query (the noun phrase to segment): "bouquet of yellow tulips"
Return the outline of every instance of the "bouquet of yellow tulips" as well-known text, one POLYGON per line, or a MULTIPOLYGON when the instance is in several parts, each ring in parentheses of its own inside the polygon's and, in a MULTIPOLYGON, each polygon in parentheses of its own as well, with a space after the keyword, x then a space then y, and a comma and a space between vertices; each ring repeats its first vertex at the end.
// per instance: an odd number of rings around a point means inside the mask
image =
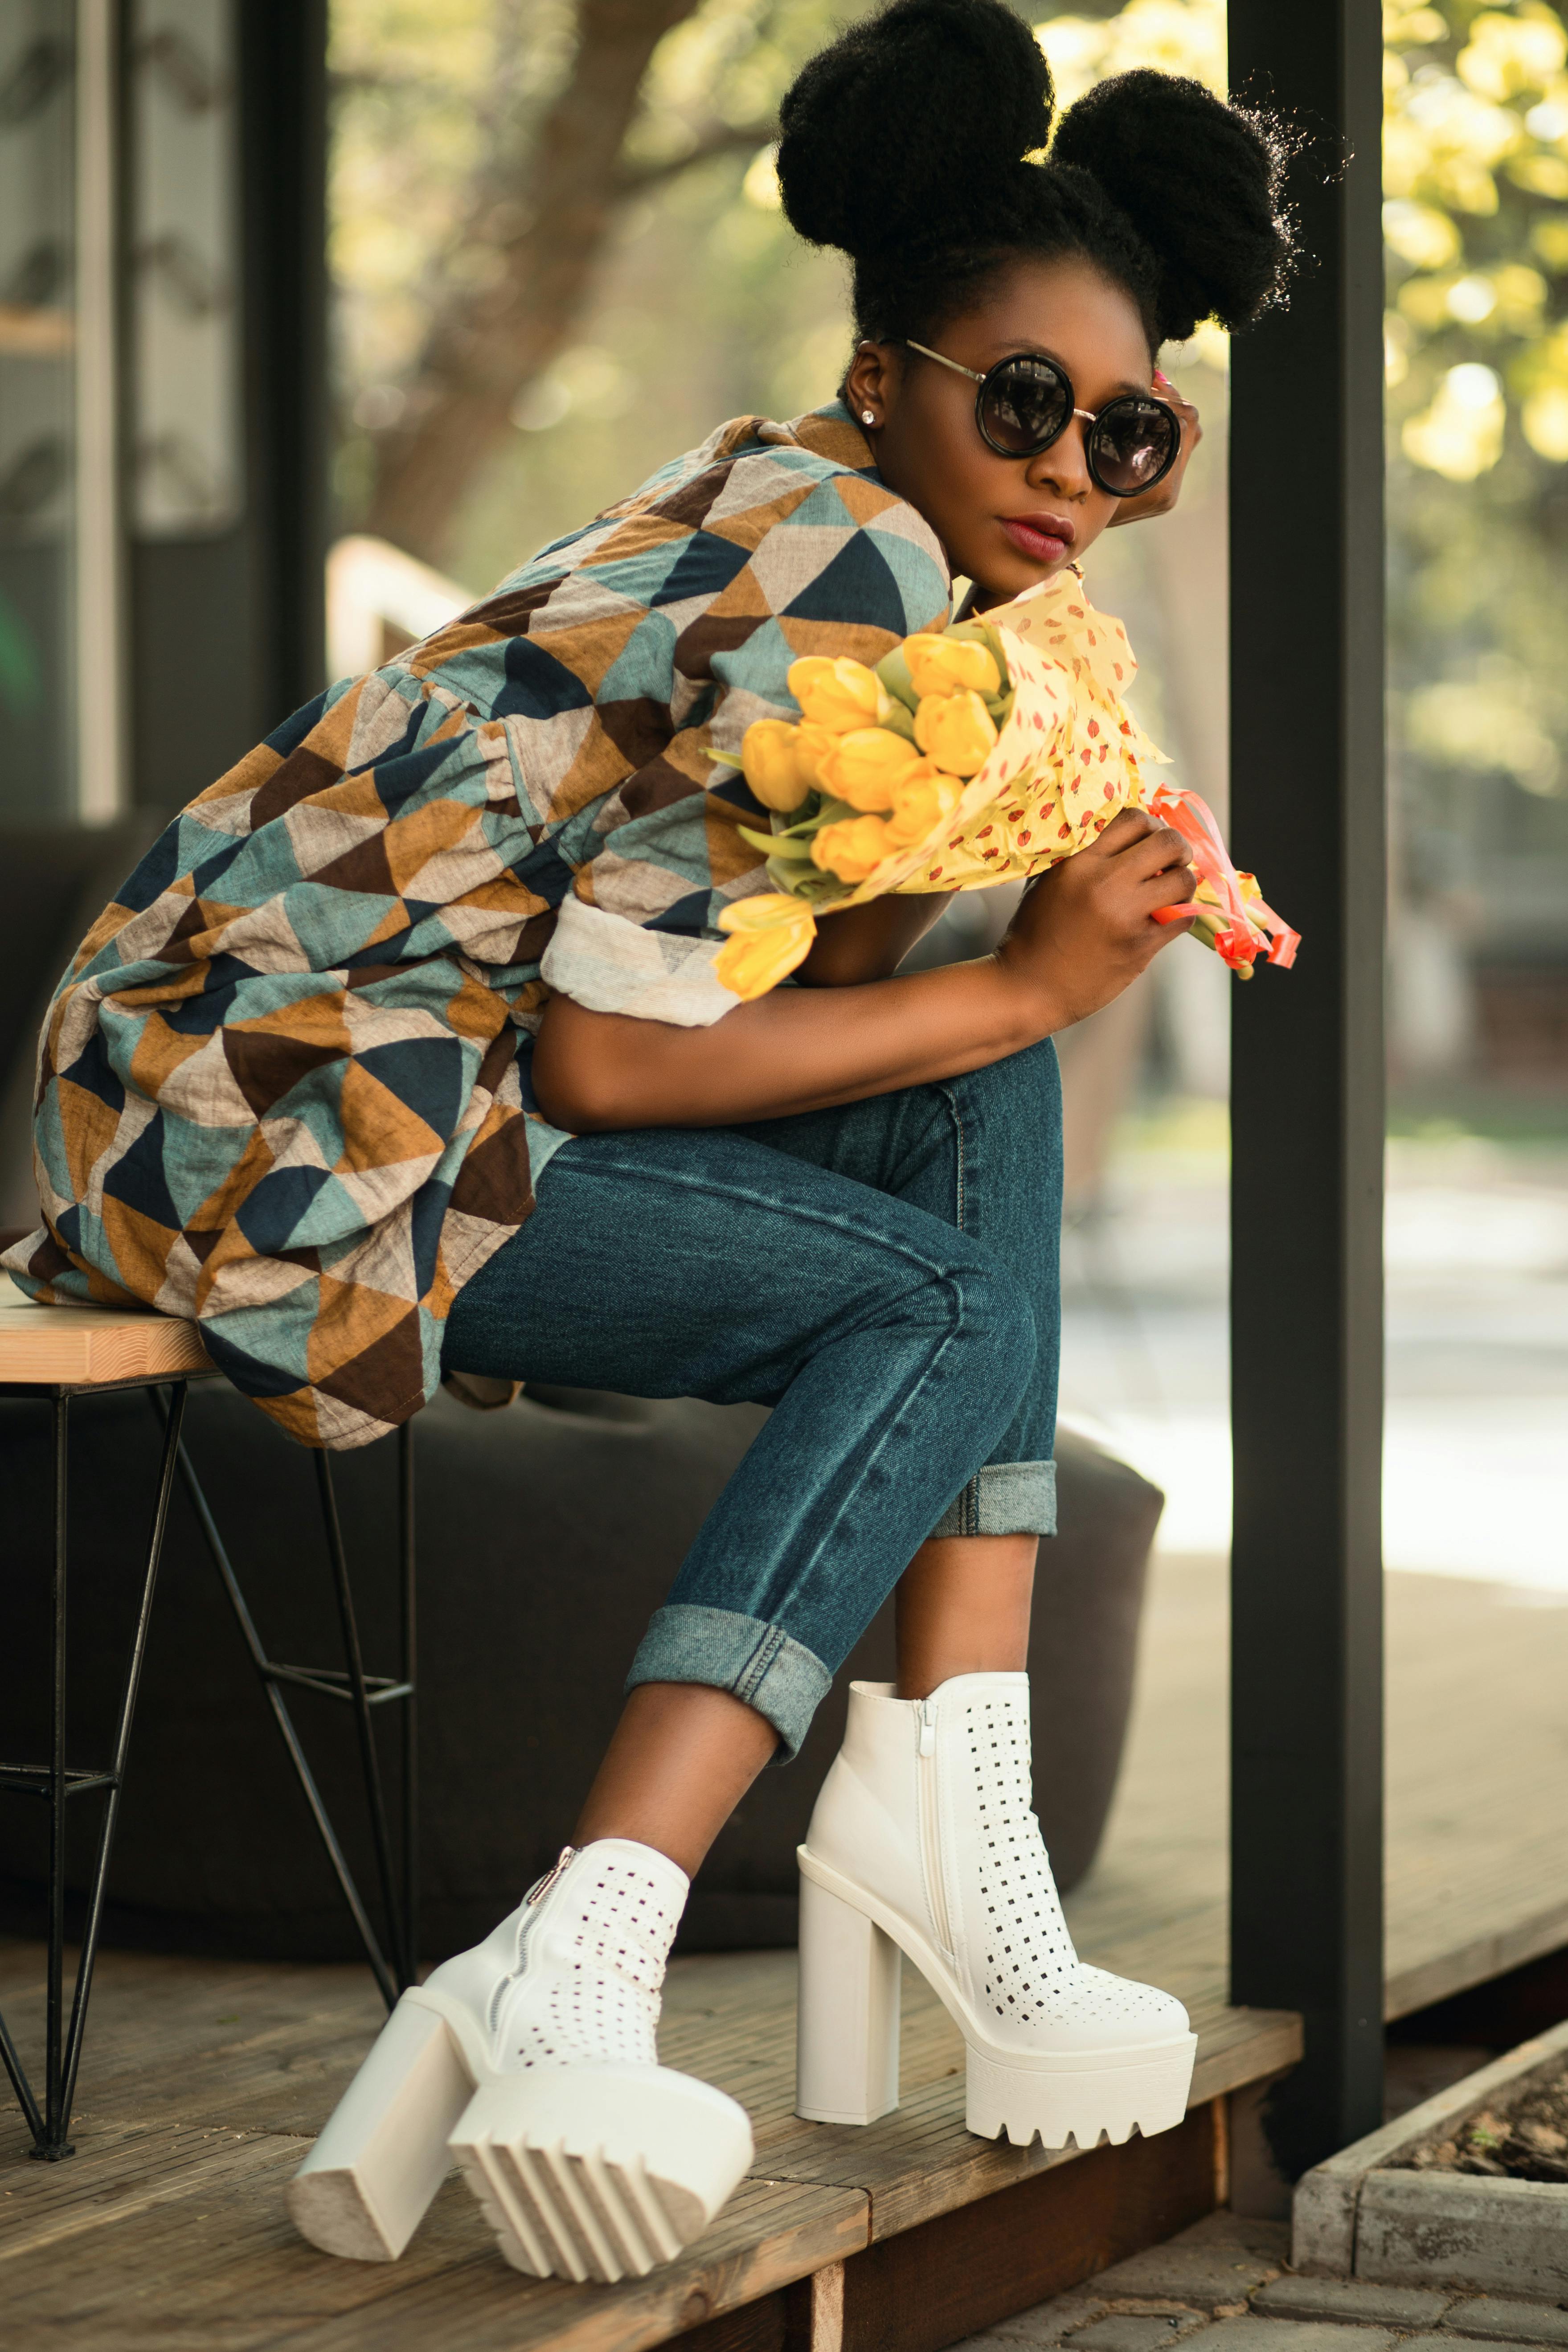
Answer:
POLYGON ((772 815, 769 834, 741 828, 743 838, 764 853, 773 891, 741 898, 719 919, 729 937, 715 963, 716 978, 743 1000, 765 994, 809 953, 818 916, 891 892, 945 892, 1032 877, 1083 848, 1124 805, 1144 806, 1176 825, 1194 848, 1199 913, 1193 929, 1245 978, 1259 955, 1286 967, 1299 939, 1265 904, 1254 879, 1233 867, 1211 814, 1196 793, 1145 781, 1144 763, 1162 760, 1123 704, 1136 667, 1121 625, 1090 607, 1077 575, 1067 573, 988 617, 909 637, 873 669, 849 657, 805 656, 792 665, 787 678, 801 720, 759 719, 745 731, 741 758, 750 793, 772 815))

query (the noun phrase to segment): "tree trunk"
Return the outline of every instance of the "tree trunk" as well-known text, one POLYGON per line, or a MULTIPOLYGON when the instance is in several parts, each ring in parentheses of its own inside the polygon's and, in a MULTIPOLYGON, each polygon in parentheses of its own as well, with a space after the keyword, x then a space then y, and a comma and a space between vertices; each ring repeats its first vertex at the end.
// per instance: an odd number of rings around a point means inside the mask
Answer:
POLYGON ((479 470, 510 431, 510 412, 517 393, 563 349, 583 308, 623 190, 620 181, 621 151, 652 53, 665 34, 693 11, 697 0, 581 0, 575 62, 541 131, 525 194, 530 205, 529 223, 507 248, 504 278, 438 315, 422 360, 413 422, 378 436, 376 482, 364 528, 434 564, 443 562, 454 513, 479 470))

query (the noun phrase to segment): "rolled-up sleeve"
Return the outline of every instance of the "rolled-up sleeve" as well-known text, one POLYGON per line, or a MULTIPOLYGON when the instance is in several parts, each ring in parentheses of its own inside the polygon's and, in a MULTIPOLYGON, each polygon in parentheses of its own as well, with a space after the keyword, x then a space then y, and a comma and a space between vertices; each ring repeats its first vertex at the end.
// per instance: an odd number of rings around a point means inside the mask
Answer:
POLYGON ((550 987, 593 1011, 629 1014, 683 1026, 710 1026, 740 1001, 714 975, 713 961, 722 943, 721 935, 694 937, 648 929, 624 916, 611 913, 568 895, 542 963, 541 974, 550 987))

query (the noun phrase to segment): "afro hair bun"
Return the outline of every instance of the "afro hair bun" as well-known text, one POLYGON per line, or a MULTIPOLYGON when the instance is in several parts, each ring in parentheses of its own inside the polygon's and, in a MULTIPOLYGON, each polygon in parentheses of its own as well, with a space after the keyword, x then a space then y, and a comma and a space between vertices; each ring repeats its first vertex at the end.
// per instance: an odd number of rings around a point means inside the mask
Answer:
POLYGON ((1087 172, 1133 226, 1160 265, 1158 309, 1162 338, 1184 340, 1200 320, 1213 316, 1227 328, 1239 327, 1257 315, 1277 290, 1288 256, 1289 237, 1279 215, 1279 189, 1289 149, 1278 124, 1226 103, 1196 81, 1141 68, 1100 82, 1064 112, 1050 161, 1087 172))
POLYGON ((1003 0, 894 0, 882 11, 853 26, 805 66, 783 102, 777 168, 786 218, 809 243, 841 248, 858 259, 931 231, 937 215, 952 240, 993 235, 995 197, 1026 155, 1047 144, 1054 96, 1046 59, 1027 24, 1003 0))
POLYGON ((858 331, 873 339, 920 337, 980 295, 987 277, 1012 254, 1083 256, 1133 295, 1152 345, 1186 338, 1203 318, 1239 327, 1277 296, 1292 262, 1292 235, 1279 195, 1293 141, 1275 119, 1226 104, 1195 81, 1142 68, 1098 83, 1063 114, 1049 151, 1054 99, 1048 67, 1028 23, 1003 0, 897 0, 853 26, 805 65, 783 101, 777 169, 786 218, 812 244, 843 249, 853 258, 858 331))

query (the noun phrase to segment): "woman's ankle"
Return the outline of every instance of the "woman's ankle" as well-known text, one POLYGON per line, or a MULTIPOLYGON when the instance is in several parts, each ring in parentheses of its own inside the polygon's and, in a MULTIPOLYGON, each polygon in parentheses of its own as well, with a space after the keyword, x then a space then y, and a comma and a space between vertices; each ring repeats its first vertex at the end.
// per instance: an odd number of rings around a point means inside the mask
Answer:
POLYGON ((692 1877, 735 1806, 776 1748, 777 1734, 765 1718, 732 1695, 703 1684, 649 1684, 632 1691, 573 1835, 578 1847, 602 1838, 624 1838, 650 1846, 692 1877))

